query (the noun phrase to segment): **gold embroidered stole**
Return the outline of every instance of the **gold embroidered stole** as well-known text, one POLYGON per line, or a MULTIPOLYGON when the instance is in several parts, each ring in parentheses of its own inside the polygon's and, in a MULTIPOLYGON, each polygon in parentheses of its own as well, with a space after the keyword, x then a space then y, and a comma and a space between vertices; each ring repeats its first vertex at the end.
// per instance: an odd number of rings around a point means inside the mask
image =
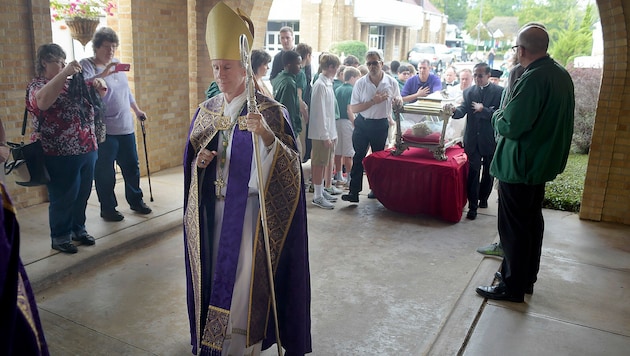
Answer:
MULTIPOLYGON (((201 287, 201 239, 199 208, 199 183, 198 170, 196 164, 196 159, 193 158, 191 166, 184 169, 191 169, 191 181, 188 193, 187 205, 184 222, 186 231, 186 239, 192 283, 195 308, 196 341, 197 347, 201 348, 201 287)), ((195 155, 209 144, 225 121, 222 110, 223 106, 223 95, 220 95, 208 101, 200 104, 194 124, 190 134, 189 140, 195 151, 195 155)))

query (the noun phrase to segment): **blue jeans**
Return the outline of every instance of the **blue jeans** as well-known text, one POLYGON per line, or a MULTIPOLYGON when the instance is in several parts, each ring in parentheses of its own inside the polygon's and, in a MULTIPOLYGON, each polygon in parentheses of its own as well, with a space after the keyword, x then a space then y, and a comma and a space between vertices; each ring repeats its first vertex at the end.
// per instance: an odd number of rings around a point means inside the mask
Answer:
POLYGON ((142 202, 143 194, 140 188, 140 174, 136 144, 135 133, 125 135, 106 135, 106 139, 103 143, 99 144, 98 157, 95 168, 95 184, 98 197, 101 207, 101 211, 113 211, 118 205, 114 190, 116 180, 114 166, 115 161, 120 168, 124 179, 125 189, 125 197, 130 206, 137 206, 142 202))
POLYGON ((52 242, 56 244, 71 242, 72 233, 79 237, 86 234, 85 224, 86 218, 85 213, 88 199, 91 193, 95 162, 98 154, 94 151, 85 154, 73 156, 45 156, 45 164, 51 179, 47 185, 49 201, 49 223, 52 242))

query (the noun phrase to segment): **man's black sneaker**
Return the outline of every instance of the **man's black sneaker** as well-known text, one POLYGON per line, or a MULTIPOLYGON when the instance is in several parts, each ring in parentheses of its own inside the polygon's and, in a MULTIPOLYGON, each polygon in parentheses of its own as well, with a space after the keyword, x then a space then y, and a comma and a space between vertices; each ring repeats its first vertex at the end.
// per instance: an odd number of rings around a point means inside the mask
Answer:
POLYGON ((78 252, 78 250, 76 246, 69 242, 58 244, 52 243, 52 249, 57 250, 64 253, 73 254, 78 252))
POLYGON ((342 200, 350 202, 357 203, 359 202, 359 199, 358 194, 354 194, 350 193, 349 194, 345 194, 341 196, 342 200))
POLYGON ((152 212, 152 209, 147 206, 143 201, 139 201, 141 202, 137 205, 130 206, 131 210, 135 211, 140 214, 148 214, 152 212))
POLYGON ((72 240, 75 241, 80 242, 81 244, 90 246, 95 245, 95 241, 94 237, 88 234, 84 234, 86 235, 78 236, 74 236, 73 234, 72 240))
POLYGON ((121 221, 124 219, 124 215, 123 215, 119 212, 116 210, 112 210, 114 211, 101 211, 100 215, 105 221, 116 222, 121 221))

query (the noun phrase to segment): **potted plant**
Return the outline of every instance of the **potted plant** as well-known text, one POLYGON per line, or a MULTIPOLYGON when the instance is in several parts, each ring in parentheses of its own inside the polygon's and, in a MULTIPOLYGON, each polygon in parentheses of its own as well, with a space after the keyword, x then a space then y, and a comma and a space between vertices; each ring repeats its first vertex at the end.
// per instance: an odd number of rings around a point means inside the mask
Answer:
POLYGON ((90 41, 99 23, 99 17, 107 15, 113 16, 113 10, 116 6, 112 2, 103 0, 50 0, 51 18, 53 22, 60 21, 65 21, 66 25, 70 28, 72 38, 76 39, 84 46, 90 41))

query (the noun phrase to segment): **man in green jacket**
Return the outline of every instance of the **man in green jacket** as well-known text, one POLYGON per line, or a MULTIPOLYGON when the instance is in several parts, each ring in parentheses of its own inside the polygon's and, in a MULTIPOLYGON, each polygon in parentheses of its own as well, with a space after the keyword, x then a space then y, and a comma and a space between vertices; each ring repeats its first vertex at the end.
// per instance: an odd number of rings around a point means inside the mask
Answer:
POLYGON ((498 229, 504 253, 501 270, 497 275, 499 282, 496 286, 480 286, 475 291, 482 296, 491 299, 524 302, 524 294, 531 294, 539 270, 544 224, 542 208, 546 182, 553 180, 565 168, 572 139, 575 103, 573 82, 568 72, 551 58, 547 53, 549 37, 545 29, 537 24, 522 28, 517 37, 516 54, 525 71, 505 99, 505 106, 494 113, 493 120, 494 127, 499 137, 490 173, 499 180, 499 192, 498 229))

